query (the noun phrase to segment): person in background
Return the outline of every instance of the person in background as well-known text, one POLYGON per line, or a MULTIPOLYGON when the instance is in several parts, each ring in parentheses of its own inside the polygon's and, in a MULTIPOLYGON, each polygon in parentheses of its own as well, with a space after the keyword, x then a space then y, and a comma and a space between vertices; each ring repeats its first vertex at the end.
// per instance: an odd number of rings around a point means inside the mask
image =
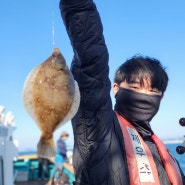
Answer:
POLYGON ((49 177, 49 159, 40 157, 38 157, 38 180, 41 180, 42 178, 43 177, 44 179, 48 179, 49 177), (43 176, 44 175, 44 178, 43 176))
POLYGON ((66 163, 67 157, 67 147, 66 140, 68 139, 69 135, 66 131, 62 132, 58 140, 57 139, 56 148, 56 155, 54 159, 53 158, 54 164, 54 170, 53 175, 49 182, 48 181, 47 185, 51 185, 55 184, 55 180, 56 182, 62 175, 63 165, 65 161, 66 163))
POLYGON ((65 132, 62 132, 58 140, 57 141, 57 149, 56 154, 57 154, 55 158, 55 166, 56 170, 59 170, 57 171, 62 172, 62 170, 64 162, 66 162, 67 158, 67 147, 66 140, 68 139, 69 135, 69 134, 64 131, 65 132))
MULTIPOLYGON (((71 70, 75 79, 78 83, 81 95, 81 99, 80 106, 77 113, 72 120, 74 138, 73 163, 75 174, 75 185, 178 185, 184 185, 184 175, 176 160, 171 156, 166 147, 153 131, 151 127, 151 121, 158 111, 168 83, 168 75, 159 60, 150 57, 139 55, 130 58, 125 62, 120 64, 115 74, 113 86, 113 90, 116 102, 113 110, 110 94, 111 86, 109 75, 109 56, 108 51, 103 34, 103 28, 99 13, 93 0, 60 0, 60 7, 61 15, 73 48, 74 54, 73 60, 71 66, 71 70)), ((112 15, 116 22, 119 18, 112 15)), ((122 15, 124 15, 124 6, 122 15)), ((113 4, 118 2, 112 1, 113 4)), ((106 4, 106 1, 101 2, 106 4)))

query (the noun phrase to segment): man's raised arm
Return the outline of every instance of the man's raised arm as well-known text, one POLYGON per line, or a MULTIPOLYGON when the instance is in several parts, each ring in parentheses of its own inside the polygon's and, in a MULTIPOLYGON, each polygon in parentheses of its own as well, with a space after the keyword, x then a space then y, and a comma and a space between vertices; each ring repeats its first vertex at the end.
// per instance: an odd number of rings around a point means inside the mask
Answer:
MULTIPOLYGON (((81 93, 86 93, 82 91, 85 89, 91 90, 95 89, 99 89, 99 94, 95 94, 97 99, 94 101, 96 104, 95 106, 91 99, 90 103, 86 98, 85 100, 86 95, 82 94, 83 96, 80 103, 85 104, 83 108, 91 109, 95 109, 100 106, 105 99, 106 95, 105 93, 110 94, 110 82, 108 76, 109 71, 108 62, 108 53, 103 34, 103 29, 99 14, 97 10, 95 5, 92 0, 60 0, 60 6, 61 14, 74 51, 74 58, 71 67, 72 72, 80 88, 81 93), (88 102, 88 108, 86 106, 88 102), (100 89, 103 90, 101 93, 100 89)), ((95 93, 88 91, 90 96, 95 93)))

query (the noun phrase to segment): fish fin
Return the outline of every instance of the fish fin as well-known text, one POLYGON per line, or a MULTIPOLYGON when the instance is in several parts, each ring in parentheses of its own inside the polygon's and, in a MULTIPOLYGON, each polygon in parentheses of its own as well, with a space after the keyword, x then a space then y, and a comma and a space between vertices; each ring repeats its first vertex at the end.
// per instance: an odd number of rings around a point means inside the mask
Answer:
POLYGON ((34 92, 33 84, 36 79, 37 73, 39 72, 40 68, 41 67, 35 67, 35 68, 31 70, 31 71, 28 75, 24 83, 24 84, 22 92, 22 97, 23 105, 28 114, 34 119, 32 120, 36 120, 35 117, 34 108, 34 104, 29 102, 33 102, 33 90, 34 92))
POLYGON ((53 138, 47 139, 42 139, 42 138, 41 136, 39 143, 38 141, 37 150, 38 156, 45 158, 47 158, 54 157, 56 154, 56 150, 53 138))
POLYGON ((80 102, 80 93, 78 84, 75 80, 75 92, 73 102, 71 107, 69 111, 65 117, 59 124, 56 129, 57 129, 66 123, 73 118, 78 110, 80 102))

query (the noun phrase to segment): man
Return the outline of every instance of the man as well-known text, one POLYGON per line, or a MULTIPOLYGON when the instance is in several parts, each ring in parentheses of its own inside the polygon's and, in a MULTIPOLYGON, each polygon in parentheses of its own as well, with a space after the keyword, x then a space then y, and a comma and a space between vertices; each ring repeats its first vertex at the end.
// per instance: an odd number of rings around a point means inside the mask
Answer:
POLYGON ((64 162, 65 160, 66 162, 67 156, 67 149, 66 140, 68 139, 69 135, 69 134, 64 131, 64 132, 61 133, 60 137, 57 141, 57 154, 61 156, 62 156, 64 162))
POLYGON ((111 87, 109 78, 108 53, 103 34, 103 30, 99 14, 92 0, 60 0, 60 6, 61 14, 74 51, 74 56, 71 69, 75 79, 78 83, 81 95, 81 100, 79 109, 72 121, 74 136, 74 153, 73 162, 76 180, 75 185, 172 185, 180 185, 184 184, 184 176, 181 171, 176 160, 171 157, 165 146, 152 130, 150 122, 159 109, 160 102, 166 89, 168 81, 168 76, 159 61, 148 57, 136 56, 123 63, 118 69, 115 75, 113 89, 116 99, 115 110, 112 110, 112 105, 110 95, 110 91, 111 87))
POLYGON ((62 173, 63 165, 67 158, 67 148, 66 141, 69 136, 69 134, 64 131, 64 132, 61 133, 60 137, 57 141, 57 150, 56 152, 57 154, 55 158, 55 171, 58 171, 59 175, 62 173))
POLYGON ((54 159, 52 159, 54 162, 54 169, 52 177, 47 184, 48 185, 52 185, 56 183, 58 182, 55 182, 55 178, 57 177, 56 181, 58 181, 62 175, 64 161, 65 163, 67 159, 67 149, 66 140, 68 139, 69 135, 67 132, 63 131, 60 135, 59 139, 57 141, 56 146, 57 144, 56 149, 56 155, 54 159))

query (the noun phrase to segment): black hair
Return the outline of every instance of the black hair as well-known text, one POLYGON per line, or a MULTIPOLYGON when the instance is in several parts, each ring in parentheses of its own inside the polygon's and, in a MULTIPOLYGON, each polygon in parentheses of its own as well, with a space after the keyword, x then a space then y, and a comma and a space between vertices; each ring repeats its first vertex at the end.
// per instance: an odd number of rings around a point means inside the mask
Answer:
POLYGON ((149 79, 151 84, 151 87, 154 88, 158 89, 158 90, 163 92, 166 90, 168 82, 168 76, 166 72, 164 67, 161 64, 159 60, 152 58, 148 57, 144 57, 140 55, 136 55, 129 59, 120 66, 117 70, 114 77, 114 82, 120 85, 120 83, 126 80, 126 82, 130 83, 137 78, 139 78, 140 84, 142 87, 144 83, 144 80, 149 79))

